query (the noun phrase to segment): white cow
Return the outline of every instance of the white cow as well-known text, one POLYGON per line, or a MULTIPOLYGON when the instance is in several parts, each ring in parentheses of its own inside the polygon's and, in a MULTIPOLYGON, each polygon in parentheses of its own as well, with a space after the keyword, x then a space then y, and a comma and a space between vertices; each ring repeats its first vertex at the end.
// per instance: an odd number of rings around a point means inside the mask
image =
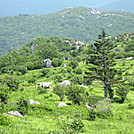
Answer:
POLYGON ((41 86, 39 87, 48 88, 49 86, 51 92, 52 87, 52 83, 50 82, 39 82, 41 83, 37 83, 41 86))

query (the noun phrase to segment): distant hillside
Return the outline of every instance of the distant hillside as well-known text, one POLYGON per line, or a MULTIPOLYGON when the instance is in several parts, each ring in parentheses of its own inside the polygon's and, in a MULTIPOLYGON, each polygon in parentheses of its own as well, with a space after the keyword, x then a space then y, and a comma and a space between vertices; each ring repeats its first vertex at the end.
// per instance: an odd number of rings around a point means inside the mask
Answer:
POLYGON ((116 0, 84 0, 0 0, 0 6, 1 4, 0 12, 0 16, 12 16, 20 14, 27 14, 31 15, 36 14, 46 14, 54 12, 60 10, 62 10, 67 7, 72 7, 85 6, 95 8, 109 4, 119 0, 116 0))
POLYGON ((123 12, 119 11, 111 11, 109 12, 101 10, 91 8, 81 7, 72 8, 67 8, 61 11, 57 11, 57 12, 46 15, 29 15, 25 14, 12 17, 1 17, 0 20, 0 54, 3 54, 9 51, 9 49, 15 49, 25 43, 30 41, 34 38, 41 36, 49 37, 52 36, 65 37, 89 43, 95 41, 93 40, 97 38, 98 33, 100 33, 103 27, 104 29, 105 27, 106 32, 111 35, 116 36, 121 33, 128 32, 134 32, 134 14, 132 13, 123 12))
POLYGON ((134 0, 120 0, 115 2, 99 7, 101 8, 99 9, 108 10, 118 10, 130 12, 134 12, 134 0))

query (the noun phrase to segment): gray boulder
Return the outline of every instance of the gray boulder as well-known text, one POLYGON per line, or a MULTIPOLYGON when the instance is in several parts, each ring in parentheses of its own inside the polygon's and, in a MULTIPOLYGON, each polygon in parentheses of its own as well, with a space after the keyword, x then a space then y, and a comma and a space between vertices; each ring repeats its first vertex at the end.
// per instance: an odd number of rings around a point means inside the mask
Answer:
POLYGON ((129 57, 125 60, 129 60, 133 59, 133 57, 129 57))
POLYGON ((71 81, 67 80, 63 81, 61 84, 61 86, 66 86, 64 87, 69 86, 71 85, 71 81))
POLYGON ((86 105, 88 109, 94 109, 92 107, 87 104, 86 105))
POLYGON ((39 104, 37 105, 41 104, 37 101, 32 100, 34 99, 30 99, 28 102, 31 104, 39 104))
POLYGON ((44 59, 44 64, 46 68, 53 68, 52 64, 51 63, 52 61, 48 58, 46 59, 44 59))
POLYGON ((58 107, 69 106, 65 103, 61 102, 56 106, 58 107))
POLYGON ((17 111, 11 111, 7 113, 2 113, 5 115, 12 115, 16 117, 20 116, 20 117, 24 118, 23 115, 22 115, 17 111))

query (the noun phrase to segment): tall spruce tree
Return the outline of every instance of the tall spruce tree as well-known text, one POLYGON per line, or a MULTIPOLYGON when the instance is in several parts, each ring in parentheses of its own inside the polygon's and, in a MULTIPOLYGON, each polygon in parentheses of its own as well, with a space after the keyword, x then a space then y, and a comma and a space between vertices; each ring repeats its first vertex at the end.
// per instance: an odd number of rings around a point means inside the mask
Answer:
MULTIPOLYGON (((114 50, 114 49, 116 46, 110 40, 108 36, 107 37, 103 28, 102 33, 98 35, 98 39, 92 46, 92 50, 90 47, 90 52, 89 56, 87 60, 87 62, 88 68, 87 66, 88 72, 86 72, 87 76, 88 79, 93 80, 98 80, 102 81, 104 90, 104 97, 107 98, 109 93, 110 98, 113 98, 114 90, 113 91, 112 86, 116 83, 114 82, 118 80, 116 79, 115 81, 115 75, 118 75, 116 74, 121 73, 119 69, 118 71, 115 67, 116 63, 115 62, 115 58, 116 54, 114 50)), ((118 79, 120 79, 119 76, 118 79)))

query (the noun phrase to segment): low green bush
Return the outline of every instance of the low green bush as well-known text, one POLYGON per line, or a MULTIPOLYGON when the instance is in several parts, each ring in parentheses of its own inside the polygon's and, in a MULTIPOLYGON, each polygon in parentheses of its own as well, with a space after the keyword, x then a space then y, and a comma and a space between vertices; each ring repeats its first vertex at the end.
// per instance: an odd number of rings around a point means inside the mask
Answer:
POLYGON ((134 103, 130 103, 129 105, 128 103, 128 109, 134 109, 134 103))
POLYGON ((9 117, 6 115, 4 115, 0 113, 0 125, 6 125, 4 126, 11 125, 11 122, 10 117, 9 117))
POLYGON ((99 101, 96 106, 96 110, 95 108, 96 111, 95 111, 98 117, 103 118, 108 118, 112 116, 113 116, 113 114, 111 108, 111 100, 109 99, 104 99, 100 101, 99 101))

